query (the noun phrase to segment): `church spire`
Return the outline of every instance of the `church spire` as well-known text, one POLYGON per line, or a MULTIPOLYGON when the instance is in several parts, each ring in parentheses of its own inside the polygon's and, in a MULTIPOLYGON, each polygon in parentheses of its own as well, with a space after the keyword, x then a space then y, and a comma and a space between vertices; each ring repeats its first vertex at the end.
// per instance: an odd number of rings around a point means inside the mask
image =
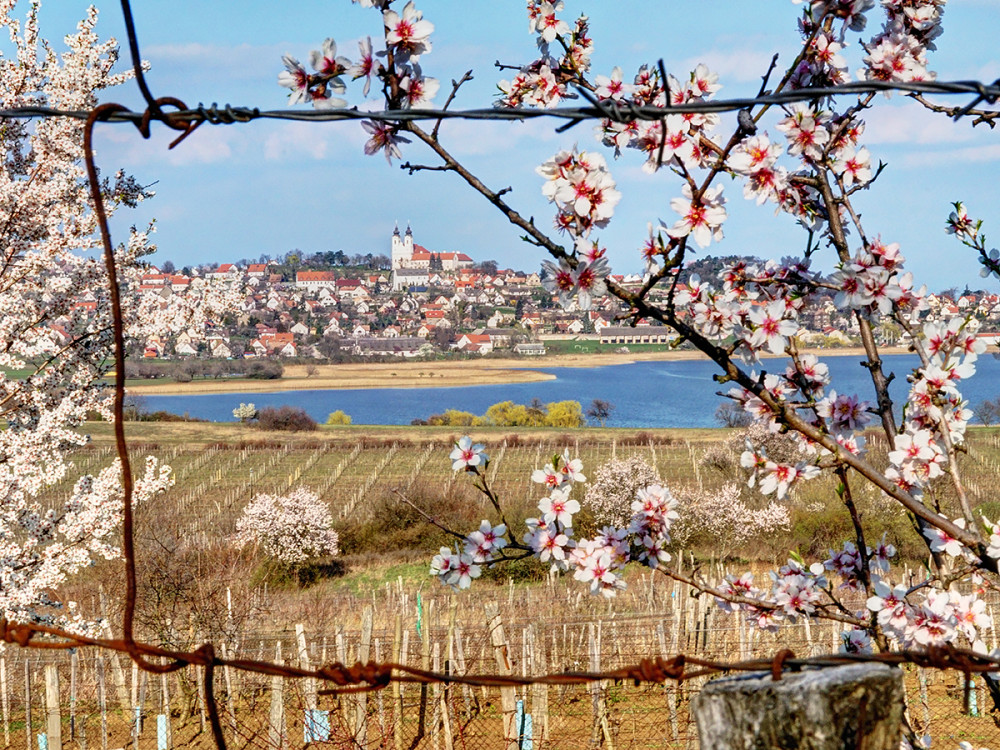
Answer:
POLYGON ((395 224, 394 232, 392 233, 396 236, 399 236, 400 232, 398 224, 398 221, 396 221, 395 224))
POLYGON ((408 220, 405 234, 407 235, 411 235, 412 237, 412 232, 409 221, 408 220))

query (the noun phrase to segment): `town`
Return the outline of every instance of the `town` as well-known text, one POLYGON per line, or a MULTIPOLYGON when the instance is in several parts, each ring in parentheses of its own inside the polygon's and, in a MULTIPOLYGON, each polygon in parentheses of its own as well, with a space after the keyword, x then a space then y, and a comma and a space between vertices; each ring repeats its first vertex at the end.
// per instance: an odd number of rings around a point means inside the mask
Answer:
MULTIPOLYGON (((495 261, 477 262, 463 252, 437 252, 416 243, 410 226, 402 232, 396 227, 387 243, 389 254, 349 256, 339 251, 306 256, 292 251, 281 257, 176 270, 169 261, 141 276, 141 292, 166 296, 185 292, 194 280, 235 285, 246 294, 234 314, 174 336, 151 335, 134 354, 145 359, 182 359, 293 358, 335 362, 367 357, 432 357, 444 353, 536 357, 567 350, 567 342, 586 342, 617 347, 671 347, 677 337, 672 330, 642 319, 634 326, 623 323, 627 309, 611 295, 596 300, 591 310, 563 310, 555 295, 544 289, 540 273, 498 268, 495 261)), ((836 309, 832 292, 803 312, 798 339, 807 346, 838 347, 856 344, 857 319, 836 309)), ((949 315, 971 315, 982 321, 982 331, 994 329, 1000 316, 1000 294, 952 290, 926 297, 931 310, 949 315)), ((732 257, 697 261, 684 270, 679 286, 696 273, 713 284, 726 263, 765 261, 732 257)), ((886 319, 876 330, 882 345, 906 344, 898 327, 886 319)), ((613 276, 621 286, 637 288, 644 282, 641 274, 613 276)), ((78 305, 87 309, 97 304, 92 293, 82 294, 78 305)), ((667 288, 653 290, 653 300, 664 300, 667 288)))

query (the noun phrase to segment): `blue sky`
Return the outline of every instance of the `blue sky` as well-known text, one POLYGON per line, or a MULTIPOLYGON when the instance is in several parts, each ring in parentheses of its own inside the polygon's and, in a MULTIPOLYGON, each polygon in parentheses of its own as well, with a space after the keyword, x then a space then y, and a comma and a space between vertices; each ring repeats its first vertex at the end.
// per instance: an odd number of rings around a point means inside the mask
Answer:
MULTIPOLYGON (((98 133, 99 162, 106 171, 122 166, 156 187, 157 198, 118 222, 118 229, 156 217, 159 258, 184 264, 281 254, 291 249, 387 253, 392 224, 411 222, 418 242, 435 251, 457 250, 520 268, 536 268, 541 258, 495 210, 452 175, 432 173, 409 175, 361 152, 365 137, 357 123, 257 123, 203 128, 170 153, 165 145, 173 136, 162 127, 146 142, 129 126, 104 126, 98 133)), ((274 108, 285 107, 286 91, 275 84, 283 52, 303 59, 328 36, 336 38, 342 54, 354 56, 358 37, 380 33, 379 14, 342 0, 302 0, 280 4, 258 0, 134 0, 134 14, 154 94, 176 96, 191 105, 214 102, 274 108)), ((868 233, 900 243, 918 280, 935 290, 956 286, 999 288, 980 279, 974 257, 941 231, 952 200, 965 199, 971 214, 985 218, 992 237, 1000 234, 1000 192, 995 181, 1000 154, 1000 132, 953 123, 897 96, 870 112, 864 144, 889 166, 871 192, 858 199, 868 233)), ((606 73, 617 63, 630 75, 642 63, 663 59, 669 71, 682 75, 701 60, 720 73, 721 97, 752 95, 773 52, 786 62, 795 55, 797 7, 788 0, 700 0, 696 3, 656 0, 568 0, 564 16, 590 15, 595 43, 594 73, 606 73)), ((423 0, 416 5, 436 27, 433 51, 421 60, 426 74, 447 83, 471 67, 476 79, 459 94, 458 108, 489 106, 497 81, 511 74, 495 70, 492 62, 524 63, 535 51, 521 2, 423 0)), ((494 188, 513 187, 509 202, 541 225, 549 226, 553 212, 542 196, 534 167, 565 146, 600 149, 588 124, 559 136, 551 124, 449 123, 442 128, 442 142, 494 188)), ((610 165, 624 195, 612 224, 601 234, 616 271, 636 271, 648 220, 675 220, 668 201, 680 192, 676 177, 644 175, 635 152, 610 165)), ((1000 0, 951 0, 945 15, 945 31, 930 65, 944 80, 1000 78, 1000 61, 995 42, 1000 0)), ((800 251, 806 236, 788 217, 744 201, 738 184, 727 184, 726 239, 707 252, 779 257, 800 251)), ((42 33, 55 41, 71 29, 87 4, 76 0, 49 0, 42 8, 42 33)), ((118 3, 103 3, 101 34, 124 38, 118 3)), ((115 92, 113 98, 138 109, 138 93, 131 86, 115 92)), ((419 143, 404 150, 404 159, 433 163, 419 143)), ((350 103, 364 105, 359 84, 349 87, 350 103)), ((849 50, 854 71, 860 57, 855 35, 849 50)), ((882 22, 878 11, 872 11, 869 34, 882 22)))

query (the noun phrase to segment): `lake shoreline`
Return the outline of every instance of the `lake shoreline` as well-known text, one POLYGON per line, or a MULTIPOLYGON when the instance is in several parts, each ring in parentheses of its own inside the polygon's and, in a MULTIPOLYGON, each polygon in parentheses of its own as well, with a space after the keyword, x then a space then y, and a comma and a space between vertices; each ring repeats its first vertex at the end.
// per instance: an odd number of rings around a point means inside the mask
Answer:
MULTIPOLYGON (((131 396, 164 395, 183 396, 231 393, 275 393, 305 390, 327 390, 440 388, 553 381, 557 376, 540 369, 563 368, 591 368, 651 361, 671 362, 709 359, 698 351, 670 351, 603 354, 568 354, 547 356, 539 360, 525 359, 498 359, 419 362, 403 361, 315 365, 315 372, 310 375, 305 364, 288 365, 282 378, 273 380, 225 379, 189 383, 143 384, 128 385, 127 391, 131 396)), ((861 357, 865 353, 862 347, 844 347, 835 349, 803 348, 802 352, 824 357, 861 357)), ((902 346, 880 350, 883 355, 908 353, 902 346)), ((777 355, 764 355, 769 359, 777 355)))

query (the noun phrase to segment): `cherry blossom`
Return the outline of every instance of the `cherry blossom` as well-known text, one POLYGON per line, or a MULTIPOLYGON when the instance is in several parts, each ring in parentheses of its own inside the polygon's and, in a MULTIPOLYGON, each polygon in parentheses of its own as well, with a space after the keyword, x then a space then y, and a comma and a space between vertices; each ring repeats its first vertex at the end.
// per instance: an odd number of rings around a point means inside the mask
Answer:
MULTIPOLYGON (((953 557, 958 557, 963 555, 964 547, 958 540, 951 537, 947 532, 935 527, 926 527, 923 532, 924 536, 929 540, 931 552, 942 552, 953 557)), ((960 528, 965 528, 965 519, 960 518, 953 521, 960 528)))
POLYGON ((547 524, 557 523, 564 527, 572 527, 573 515, 579 512, 581 506, 577 500, 569 498, 569 488, 562 489, 557 488, 552 490, 551 494, 540 501, 538 506, 543 514, 543 518, 547 524))
POLYGON ((311 558, 327 556, 336 556, 339 552, 339 537, 333 529, 333 519, 328 505, 320 501, 317 494, 305 488, 298 488, 283 496, 263 494, 255 497, 245 508, 236 525, 236 540, 239 545, 257 544, 269 555, 284 563, 293 565, 305 562, 311 558))
POLYGON ((550 43, 558 37, 570 33, 570 27, 568 23, 556 17, 556 13, 564 8, 564 3, 558 0, 554 3, 543 0, 533 6, 534 28, 545 43, 550 43))
POLYGON ((830 139, 830 134, 825 126, 829 119, 828 114, 816 112, 808 106, 801 104, 795 104, 790 109, 790 113, 788 117, 778 122, 777 129, 784 132, 789 143, 788 150, 791 155, 799 155, 812 160, 820 160, 823 155, 823 149, 830 139))
POLYGON ((766 348, 771 352, 777 354, 783 353, 788 344, 788 339, 798 331, 798 326, 795 321, 786 317, 788 310, 782 301, 777 300, 764 306, 757 307, 751 310, 748 319, 754 325, 753 333, 747 341, 748 345, 756 350, 766 348))
POLYGON ((485 447, 481 444, 477 444, 473 445, 470 436, 464 436, 456 442, 455 446, 450 455, 450 459, 453 462, 452 467, 453 471, 470 470, 474 470, 480 466, 485 466, 488 461, 488 457, 484 452, 485 447))
POLYGON ((373 52, 371 37, 369 36, 359 41, 359 58, 350 68, 347 72, 350 74, 353 80, 364 78, 365 82, 363 89, 363 96, 367 97, 370 91, 372 77, 382 70, 382 66, 376 59, 373 52))
POLYGON ((508 544, 505 536, 507 529, 504 524, 494 526, 487 520, 483 520, 479 529, 470 533, 465 539, 465 553, 473 557, 475 563, 483 563, 492 560, 495 553, 504 549, 508 544))
POLYGON ((724 206, 726 200, 721 197, 723 187, 710 188, 703 192, 699 198, 695 199, 690 185, 686 184, 682 187, 683 198, 675 198, 671 200, 671 208, 682 216, 667 232, 671 237, 680 238, 692 235, 699 247, 707 247, 712 240, 720 241, 723 235, 721 226, 727 216, 724 206))
POLYGON ((282 59, 286 69, 279 74, 278 79, 279 85, 292 89, 288 103, 292 105, 310 100, 309 91, 310 83, 309 74, 298 60, 289 55, 285 55, 282 59))
POLYGON ((434 26, 430 21, 424 20, 422 12, 416 10, 415 3, 411 0, 404 7, 401 15, 392 9, 384 11, 383 18, 386 31, 385 40, 399 56, 414 61, 421 55, 431 51, 430 35, 434 30, 434 26))
POLYGON ((365 143, 364 152, 370 156, 380 151, 384 151, 387 162, 391 165, 393 156, 398 159, 402 157, 399 147, 399 143, 410 143, 408 139, 400 135, 397 127, 388 123, 365 120, 361 122, 362 126, 372 137, 365 143))

